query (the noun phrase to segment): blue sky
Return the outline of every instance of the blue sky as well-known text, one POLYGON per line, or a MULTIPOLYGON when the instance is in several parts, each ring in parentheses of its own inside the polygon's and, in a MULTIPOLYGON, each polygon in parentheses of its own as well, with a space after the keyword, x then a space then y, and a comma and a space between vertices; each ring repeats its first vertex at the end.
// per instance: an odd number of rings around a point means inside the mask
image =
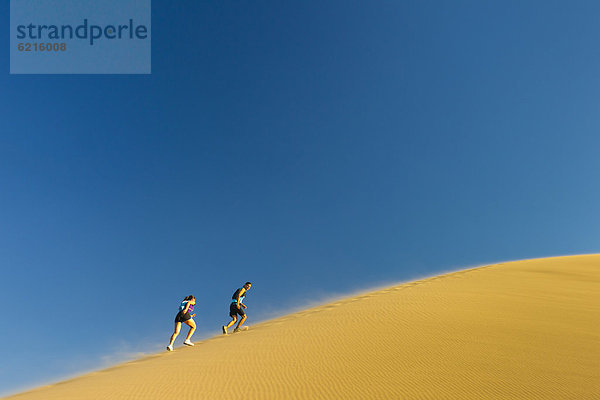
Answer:
MULTIPOLYGON (((2 36, 0 87, 0 340, 0 396, 115 362, 139 352, 162 351, 168 340, 179 301, 189 293, 197 295, 198 338, 215 333, 228 318, 227 302, 235 288, 249 279, 255 284, 247 299, 249 323, 335 295, 460 268, 506 260, 598 252, 599 228, 600 31, 598 2, 441 2, 367 1, 243 2, 205 1, 171 2, 152 2, 152 75, 9 75, 9 35, 2 36)), ((9 5, 3 2, 0 11, 8 27, 9 5)))

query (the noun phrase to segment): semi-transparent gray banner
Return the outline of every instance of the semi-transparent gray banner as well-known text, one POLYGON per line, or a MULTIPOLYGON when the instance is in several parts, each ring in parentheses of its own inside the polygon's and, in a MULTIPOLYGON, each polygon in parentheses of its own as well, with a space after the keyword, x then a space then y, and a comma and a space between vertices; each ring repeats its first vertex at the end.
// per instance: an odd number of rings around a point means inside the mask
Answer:
POLYGON ((151 0, 10 0, 11 11, 10 26, 10 74, 151 74, 151 0))

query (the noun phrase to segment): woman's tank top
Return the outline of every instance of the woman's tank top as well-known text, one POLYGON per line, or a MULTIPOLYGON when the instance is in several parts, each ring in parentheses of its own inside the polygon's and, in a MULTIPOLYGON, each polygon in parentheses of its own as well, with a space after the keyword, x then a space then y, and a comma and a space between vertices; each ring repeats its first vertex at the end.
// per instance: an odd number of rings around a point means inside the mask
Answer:
MULTIPOLYGON (((184 310, 186 305, 187 305, 188 301, 184 301, 180 304, 179 309, 179 311, 183 311, 184 310)), ((191 314, 193 311, 194 305, 190 305, 187 312, 191 314)))

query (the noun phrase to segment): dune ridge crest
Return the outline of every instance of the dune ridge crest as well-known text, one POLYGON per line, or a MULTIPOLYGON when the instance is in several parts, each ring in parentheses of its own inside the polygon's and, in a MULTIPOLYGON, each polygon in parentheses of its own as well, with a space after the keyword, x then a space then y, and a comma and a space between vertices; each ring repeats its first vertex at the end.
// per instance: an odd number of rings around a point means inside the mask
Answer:
POLYGON ((176 399, 214 399, 240 397, 252 399, 600 399, 600 331, 595 327, 600 319, 600 255, 581 255, 508 262, 448 273, 339 300, 254 325, 249 331, 227 336, 218 336, 198 343, 192 348, 179 348, 173 353, 162 353, 5 398, 15 400, 125 399, 129 400, 176 399))

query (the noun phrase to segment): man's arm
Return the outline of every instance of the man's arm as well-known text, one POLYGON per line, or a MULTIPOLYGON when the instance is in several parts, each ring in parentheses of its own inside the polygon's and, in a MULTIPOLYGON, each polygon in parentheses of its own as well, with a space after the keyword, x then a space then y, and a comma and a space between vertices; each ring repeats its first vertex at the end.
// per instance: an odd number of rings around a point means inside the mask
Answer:
POLYGON ((237 299, 237 306, 238 310, 240 308, 240 304, 243 306, 244 306, 240 301, 240 299, 242 295, 246 290, 245 288, 240 288, 242 289, 238 292, 237 299))

